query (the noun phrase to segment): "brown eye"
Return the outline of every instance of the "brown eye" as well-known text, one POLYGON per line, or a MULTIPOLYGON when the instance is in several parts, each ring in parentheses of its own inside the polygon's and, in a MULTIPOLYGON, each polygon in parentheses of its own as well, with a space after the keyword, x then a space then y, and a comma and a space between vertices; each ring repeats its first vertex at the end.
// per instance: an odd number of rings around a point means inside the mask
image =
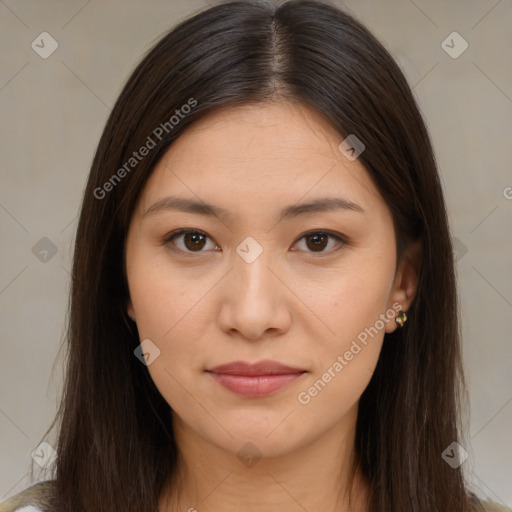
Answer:
MULTIPOLYGON (((195 253, 206 252, 202 250, 207 245, 207 241, 211 239, 205 233, 197 230, 185 229, 181 229, 166 237, 164 241, 166 245, 167 245, 174 250, 178 250, 182 252, 188 253, 197 252, 195 253)), ((212 244, 214 249, 216 244, 212 244)))
POLYGON ((184 238, 183 238, 185 246, 191 251, 200 250, 204 247, 205 243, 205 238, 202 234, 194 232, 184 234, 184 238))
MULTIPOLYGON (((205 248, 210 240, 211 245, 210 249, 218 249, 218 246, 213 243, 208 235, 202 231, 191 229, 181 229, 172 233, 165 238, 164 244, 172 250, 188 254, 206 252, 205 248)), ((342 246, 347 243, 341 236, 330 232, 319 231, 308 233, 302 236, 299 241, 305 240, 305 252, 324 253, 334 252, 337 250, 335 246, 342 246), (335 241, 334 246, 334 250, 326 250, 326 248, 332 249, 333 247, 331 240, 335 241)))
MULTIPOLYGON (((339 246, 343 246, 346 242, 342 237, 336 234, 328 232, 320 231, 315 232, 311 232, 304 235, 299 239, 299 242, 303 240, 305 241, 306 251, 309 252, 323 253, 334 252, 329 250, 328 251, 324 250, 330 245, 329 249, 332 249, 333 245, 330 240, 335 240, 339 246)), ((334 246, 336 246, 335 242, 334 246)))
POLYGON ((328 240, 328 236, 324 234, 314 234, 310 235, 305 236, 307 247, 316 252, 321 251, 327 246, 328 240))

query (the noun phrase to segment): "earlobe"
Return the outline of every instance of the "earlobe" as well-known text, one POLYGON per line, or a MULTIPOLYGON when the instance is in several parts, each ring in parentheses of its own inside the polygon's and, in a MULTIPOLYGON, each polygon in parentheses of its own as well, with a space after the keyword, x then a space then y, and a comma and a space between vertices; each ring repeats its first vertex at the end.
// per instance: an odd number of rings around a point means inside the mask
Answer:
POLYGON ((136 320, 135 314, 131 301, 129 301, 127 307, 127 312, 130 318, 135 322, 136 320))
POLYGON ((396 274, 393 291, 390 296, 388 307, 393 309, 396 313, 386 324, 386 333, 390 333, 399 327, 399 323, 396 321, 399 311, 407 312, 417 293, 420 272, 421 270, 423 250, 422 244, 422 240, 418 239, 407 247, 400 263, 399 268, 396 274))

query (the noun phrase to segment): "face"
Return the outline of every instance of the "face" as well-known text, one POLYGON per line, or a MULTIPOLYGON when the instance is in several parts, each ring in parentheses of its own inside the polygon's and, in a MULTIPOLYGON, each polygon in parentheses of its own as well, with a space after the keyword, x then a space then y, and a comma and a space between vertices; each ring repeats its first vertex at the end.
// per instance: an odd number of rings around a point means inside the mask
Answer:
POLYGON ((414 275, 406 259, 396 272, 395 236, 392 215, 359 159, 351 161, 337 148, 344 138, 313 111, 304 106, 278 103, 249 105, 211 113, 185 130, 156 166, 140 196, 130 224, 126 247, 126 265, 130 296, 128 311, 137 326, 144 351, 149 353, 148 370, 159 391, 172 408, 174 427, 236 454, 249 441, 264 455, 279 455, 307 445, 331 430, 354 420, 359 398, 368 384, 378 360, 384 334, 398 328, 395 319, 398 309, 408 310, 414 290, 414 275), (268 361, 251 369, 243 365, 217 368, 233 362, 257 363, 268 361))

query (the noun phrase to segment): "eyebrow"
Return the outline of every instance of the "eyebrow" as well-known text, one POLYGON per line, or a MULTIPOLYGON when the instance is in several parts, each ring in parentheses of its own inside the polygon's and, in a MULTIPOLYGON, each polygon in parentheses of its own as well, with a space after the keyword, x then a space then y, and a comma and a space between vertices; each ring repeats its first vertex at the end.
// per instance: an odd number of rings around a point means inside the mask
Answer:
MULTIPOLYGON (((142 216, 145 217, 163 211, 174 210, 206 216, 215 216, 219 218, 229 219, 233 217, 232 213, 225 209, 219 206, 187 198, 174 196, 169 196, 160 199, 150 206, 142 216)), ((340 210, 352 211, 366 214, 365 210, 358 204, 350 200, 340 197, 322 197, 306 203, 291 205, 283 209, 280 213, 279 220, 290 219, 306 214, 340 210)))

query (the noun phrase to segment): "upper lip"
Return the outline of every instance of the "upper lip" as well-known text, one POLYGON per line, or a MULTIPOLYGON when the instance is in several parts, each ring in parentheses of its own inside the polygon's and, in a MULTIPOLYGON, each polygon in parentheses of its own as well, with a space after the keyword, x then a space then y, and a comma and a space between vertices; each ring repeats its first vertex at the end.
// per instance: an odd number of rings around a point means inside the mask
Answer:
POLYGON ((304 373, 306 370, 286 365, 275 361, 267 360, 263 360, 255 363, 250 363, 242 361, 236 361, 217 366, 206 371, 216 373, 238 375, 270 375, 293 374, 297 374, 304 373))

